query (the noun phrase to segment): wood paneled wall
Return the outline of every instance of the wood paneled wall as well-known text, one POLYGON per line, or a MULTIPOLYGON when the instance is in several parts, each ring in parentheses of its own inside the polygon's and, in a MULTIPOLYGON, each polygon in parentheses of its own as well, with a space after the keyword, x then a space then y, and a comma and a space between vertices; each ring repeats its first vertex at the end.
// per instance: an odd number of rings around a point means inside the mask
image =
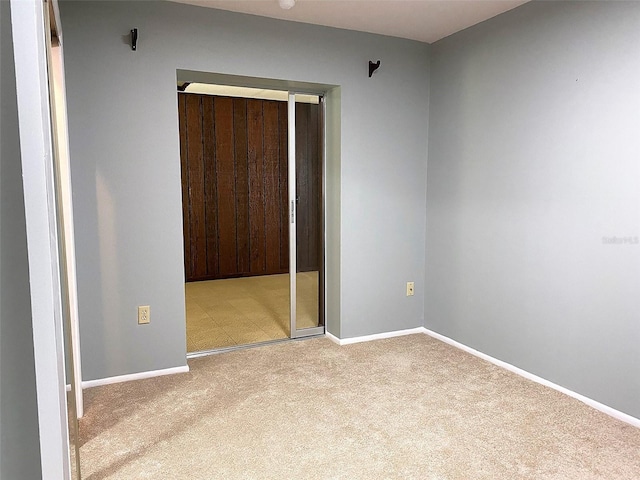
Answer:
MULTIPOLYGON (((185 276, 188 281, 283 273, 288 271, 289 244, 288 239, 289 218, 287 176, 287 102, 178 93, 181 157, 185 276)), ((305 126, 297 128, 298 210, 298 270, 319 269, 321 250, 321 162, 318 105, 298 104, 296 108, 297 124, 305 126)))
POLYGON ((304 271, 319 270, 321 264, 322 246, 322 230, 321 226, 322 204, 322 157, 321 153, 322 137, 320 110, 317 104, 296 103, 296 179, 297 207, 296 233, 297 239, 297 271, 304 271))

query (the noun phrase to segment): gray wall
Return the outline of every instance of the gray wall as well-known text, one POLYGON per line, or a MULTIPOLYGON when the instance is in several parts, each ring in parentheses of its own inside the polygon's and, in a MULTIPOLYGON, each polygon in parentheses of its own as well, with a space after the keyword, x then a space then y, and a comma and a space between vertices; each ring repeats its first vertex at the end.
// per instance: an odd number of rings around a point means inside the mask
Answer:
POLYGON ((630 237, 634 243, 640 234, 640 2, 533 2, 432 45, 430 122, 428 160, 425 324, 428 328, 634 416, 640 416, 640 244, 603 244, 603 237, 630 237))
POLYGON ((16 88, 9 2, 0 1, 0 228, 0 479, 34 479, 41 478, 39 441, 29 283, 24 205, 18 127, 16 88))
POLYGON ((79 293, 79 309, 84 380, 185 364, 185 344, 180 167, 176 92, 176 69, 280 79, 340 86, 341 130, 340 186, 333 188, 340 194, 340 266, 341 298, 327 310, 340 313, 340 319, 327 319, 332 332, 344 338, 422 326, 424 305, 421 281, 424 277, 426 138, 428 111, 428 46, 417 42, 255 17, 165 2, 61 2, 65 49, 79 293), (136 305, 151 304, 151 325, 136 325, 136 305), (139 44, 136 53, 127 45, 129 29, 139 28, 139 44), (380 59, 383 65, 372 79, 368 78, 368 61, 380 59), (405 281, 416 280, 416 297, 405 297, 405 281))

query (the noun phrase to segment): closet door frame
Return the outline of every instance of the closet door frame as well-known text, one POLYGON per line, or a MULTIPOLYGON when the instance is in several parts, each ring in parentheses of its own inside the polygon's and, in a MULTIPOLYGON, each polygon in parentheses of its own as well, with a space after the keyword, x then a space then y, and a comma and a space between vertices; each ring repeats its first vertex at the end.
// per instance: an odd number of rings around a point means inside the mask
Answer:
MULTIPOLYGON (((289 269, 290 291, 290 339, 299 338, 325 334, 325 321, 321 317, 326 310, 324 306, 325 301, 324 294, 325 290, 324 285, 320 285, 320 293, 318 314, 319 326, 301 329, 297 327, 297 233, 296 188, 297 184, 296 165, 296 92, 288 91, 288 166, 289 242, 289 269)), ((320 225, 322 232, 322 241, 320 269, 324 271, 325 241, 324 201, 325 149, 323 144, 321 155, 321 207, 320 225)), ((324 120, 325 116, 323 111, 321 115, 322 123, 321 128, 323 133, 322 137, 324 142, 324 120)), ((323 272, 319 272, 318 282, 324 282, 325 276, 323 272)), ((320 101, 320 108, 324 109, 324 102, 320 101)))

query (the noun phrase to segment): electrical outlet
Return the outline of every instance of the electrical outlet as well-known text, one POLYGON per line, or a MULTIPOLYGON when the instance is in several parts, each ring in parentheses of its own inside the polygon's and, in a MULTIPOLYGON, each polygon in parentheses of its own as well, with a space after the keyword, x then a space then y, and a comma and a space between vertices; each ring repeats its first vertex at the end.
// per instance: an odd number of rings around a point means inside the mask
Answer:
POLYGON ((406 295, 409 296, 413 296, 414 294, 414 282, 407 282, 406 287, 406 295))
POLYGON ((150 322, 150 306, 139 306, 138 309, 138 324, 149 324, 150 322))

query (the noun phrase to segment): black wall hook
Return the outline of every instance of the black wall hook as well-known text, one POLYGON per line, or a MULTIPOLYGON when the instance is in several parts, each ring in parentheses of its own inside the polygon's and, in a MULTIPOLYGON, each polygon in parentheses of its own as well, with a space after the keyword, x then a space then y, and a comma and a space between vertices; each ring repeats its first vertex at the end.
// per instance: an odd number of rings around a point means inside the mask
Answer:
POLYGON ((137 48, 138 33, 138 29, 136 28, 135 28, 131 30, 131 47, 134 52, 137 48))
POLYGON ((369 61, 369 78, 372 77, 373 73, 379 68, 381 63, 379 59, 375 64, 373 61, 369 61))

